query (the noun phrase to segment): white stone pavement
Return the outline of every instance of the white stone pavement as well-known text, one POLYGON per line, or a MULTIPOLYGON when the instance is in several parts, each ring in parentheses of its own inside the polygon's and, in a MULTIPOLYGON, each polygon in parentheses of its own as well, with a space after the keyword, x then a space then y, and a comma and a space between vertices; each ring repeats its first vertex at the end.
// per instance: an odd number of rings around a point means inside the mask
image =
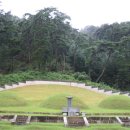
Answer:
MULTIPOLYGON (((100 89, 96 87, 88 86, 85 85, 85 83, 72 82, 68 82, 56 81, 26 81, 25 83, 21 83, 21 82, 17 84, 7 85, 4 86, 4 88, 0 87, 0 91, 2 91, 15 88, 27 86, 34 85, 42 85, 46 84, 61 85, 65 85, 69 86, 82 88, 96 92, 101 93, 108 95, 118 95, 121 93, 119 92, 114 92, 114 94, 111 90, 107 91, 103 90, 105 89, 100 89)), ((123 94, 121 95, 129 96, 129 93, 125 93, 127 94, 123 94)))

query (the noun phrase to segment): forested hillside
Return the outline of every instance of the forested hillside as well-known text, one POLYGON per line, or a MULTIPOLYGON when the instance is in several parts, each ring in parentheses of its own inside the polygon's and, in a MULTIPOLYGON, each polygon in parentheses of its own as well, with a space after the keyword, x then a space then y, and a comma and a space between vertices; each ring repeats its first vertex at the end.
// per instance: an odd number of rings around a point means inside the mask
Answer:
POLYGON ((19 18, 13 15, 9 12, 0 11, 0 73, 3 74, 32 70, 50 72, 50 71, 59 72, 85 72, 93 82, 103 82, 110 85, 122 90, 130 90, 130 22, 116 23, 110 24, 112 25, 105 24, 100 27, 90 26, 85 27, 84 29, 80 31, 76 29, 71 27, 70 22, 70 17, 54 8, 46 8, 41 10, 34 15, 26 13, 23 18, 19 18))

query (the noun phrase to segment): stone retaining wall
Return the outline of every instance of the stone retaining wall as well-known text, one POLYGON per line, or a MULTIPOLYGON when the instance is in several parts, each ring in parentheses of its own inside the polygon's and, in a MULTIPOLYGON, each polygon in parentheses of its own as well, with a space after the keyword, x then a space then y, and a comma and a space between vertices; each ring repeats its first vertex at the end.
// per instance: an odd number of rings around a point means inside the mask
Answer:
POLYGON ((108 95, 121 95, 119 94, 123 95, 128 96, 130 97, 130 93, 128 91, 127 93, 123 92, 118 92, 120 91, 116 92, 112 91, 113 90, 109 90, 99 89, 98 87, 88 86, 84 84, 86 83, 71 82, 54 81, 26 81, 25 83, 21 83, 21 82, 16 84, 8 85, 6 85, 2 87, 0 87, 0 91, 2 91, 15 88, 27 86, 34 85, 41 85, 48 84, 52 85, 50 84, 57 85, 64 85, 69 86, 82 88, 93 91, 100 93, 102 93, 108 95))

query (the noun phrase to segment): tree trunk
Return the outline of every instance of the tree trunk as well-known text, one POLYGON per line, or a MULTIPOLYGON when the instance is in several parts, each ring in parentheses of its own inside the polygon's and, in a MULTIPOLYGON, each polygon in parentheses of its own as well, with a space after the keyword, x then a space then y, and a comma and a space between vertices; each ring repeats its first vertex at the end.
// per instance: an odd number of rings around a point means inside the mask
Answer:
POLYGON ((75 48, 73 56, 73 59, 74 71, 76 70, 75 64, 76 66, 76 54, 77 48, 75 48))
POLYGON ((105 71, 106 67, 106 64, 103 68, 101 73, 97 79, 96 82, 100 82, 99 81, 102 77, 105 71))
POLYGON ((96 82, 99 82, 102 77, 103 76, 106 69, 106 67, 109 61, 110 57, 112 53, 110 51, 107 59, 106 62, 107 63, 105 63, 101 73, 97 79, 96 82))
POLYGON ((63 54, 63 70, 61 71, 65 71, 65 67, 66 61, 64 53, 63 54))
POLYGON ((15 71, 14 70, 14 57, 12 57, 11 60, 11 72, 15 71))

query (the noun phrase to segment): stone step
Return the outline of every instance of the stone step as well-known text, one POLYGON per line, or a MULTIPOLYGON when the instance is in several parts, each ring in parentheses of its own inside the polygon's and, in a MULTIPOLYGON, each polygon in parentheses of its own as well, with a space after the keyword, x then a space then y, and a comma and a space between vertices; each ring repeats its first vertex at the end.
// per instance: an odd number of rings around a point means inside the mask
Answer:
POLYGON ((67 117, 68 126, 78 127, 79 126, 85 126, 85 123, 83 117, 67 117))
POLYGON ((27 124, 28 116, 17 116, 15 123, 17 125, 23 125, 27 124))

